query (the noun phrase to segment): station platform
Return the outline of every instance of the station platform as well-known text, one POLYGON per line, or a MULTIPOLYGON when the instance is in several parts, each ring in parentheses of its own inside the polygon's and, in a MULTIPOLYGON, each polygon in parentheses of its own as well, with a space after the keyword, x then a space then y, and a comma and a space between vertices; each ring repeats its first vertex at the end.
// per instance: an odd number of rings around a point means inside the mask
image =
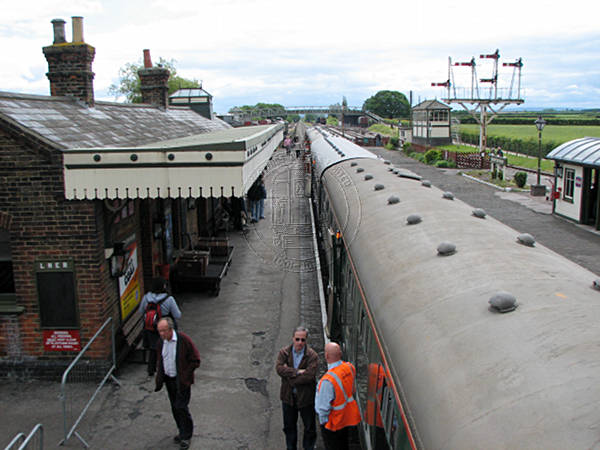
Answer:
MULTIPOLYGON (((285 448, 281 407, 279 398, 280 380, 275 371, 276 356, 281 347, 290 344, 294 328, 302 324, 310 330, 309 343, 320 355, 322 361, 321 374, 326 368, 323 355, 323 335, 308 199, 305 194, 305 172, 301 160, 278 149, 267 167, 265 177, 268 196, 265 203, 265 219, 249 226, 246 232, 231 232, 229 238, 236 251, 227 275, 222 281, 220 295, 212 296, 208 293, 185 292, 175 296, 182 310, 180 329, 189 335, 198 347, 202 360, 191 395, 190 409, 195 425, 191 448, 216 450, 277 449, 285 448)), ((166 391, 154 392, 154 378, 147 375, 145 364, 128 363, 116 375, 123 387, 107 383, 76 430, 93 449, 178 449, 173 441, 176 431, 166 391)), ((44 448, 56 448, 64 435, 63 418, 59 397, 60 383, 32 382, 28 383, 4 382, 0 387, 3 410, 0 426, 0 448, 4 448, 18 432, 28 433, 38 422, 44 426, 44 448)), ((76 419, 82 406, 79 400, 90 396, 96 385, 82 383, 69 386, 69 395, 76 400, 68 403, 70 421, 76 419)), ((65 443, 64 448, 84 448, 74 435, 65 443)))

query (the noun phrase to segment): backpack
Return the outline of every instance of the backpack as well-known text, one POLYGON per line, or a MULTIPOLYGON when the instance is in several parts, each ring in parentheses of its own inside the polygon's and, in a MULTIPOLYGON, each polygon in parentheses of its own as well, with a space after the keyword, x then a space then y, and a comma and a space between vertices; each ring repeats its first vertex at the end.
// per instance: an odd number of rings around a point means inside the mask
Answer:
POLYGON ((146 307, 146 310, 144 316, 144 329, 151 331, 156 331, 158 321, 162 318, 162 314, 160 306, 163 302, 170 297, 166 297, 158 302, 149 302, 146 307))

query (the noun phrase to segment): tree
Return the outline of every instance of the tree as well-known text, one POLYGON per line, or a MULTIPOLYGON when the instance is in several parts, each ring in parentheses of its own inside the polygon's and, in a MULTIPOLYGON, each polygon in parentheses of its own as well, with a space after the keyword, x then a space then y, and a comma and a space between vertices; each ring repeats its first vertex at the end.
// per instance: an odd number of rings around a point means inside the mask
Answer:
POLYGON ((278 116, 281 117, 286 117, 286 111, 285 107, 280 104, 271 104, 259 102, 254 106, 249 105, 237 106, 230 108, 229 113, 245 113, 251 116, 252 120, 258 120, 258 118, 267 117, 273 118, 278 116))
POLYGON ((407 117, 410 112, 410 105, 405 95, 400 92, 396 91, 383 90, 378 92, 373 96, 367 99, 364 103, 362 109, 372 112, 382 117, 387 118, 407 117))
MULTIPOLYGON (((125 96, 127 101, 131 103, 142 103, 141 86, 138 71, 144 67, 140 59, 137 63, 127 63, 119 69, 119 80, 118 84, 112 84, 109 88, 109 94, 113 95, 116 97, 125 96)), ((200 84, 198 80, 194 79, 191 80, 178 76, 175 66, 175 60, 167 61, 160 56, 157 66, 165 68, 169 70, 170 74, 168 82, 168 93, 169 95, 182 88, 199 88, 200 84)))

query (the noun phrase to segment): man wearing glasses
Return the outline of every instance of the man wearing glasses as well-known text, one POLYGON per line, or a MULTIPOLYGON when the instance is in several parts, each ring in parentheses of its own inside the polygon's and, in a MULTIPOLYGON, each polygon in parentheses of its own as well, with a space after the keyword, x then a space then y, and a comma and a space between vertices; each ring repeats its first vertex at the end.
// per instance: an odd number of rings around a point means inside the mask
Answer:
POLYGON ((316 442, 316 431, 314 401, 316 386, 316 376, 318 365, 318 354, 307 345, 308 330, 303 327, 299 327, 294 330, 292 344, 281 349, 277 357, 276 370, 282 381, 280 393, 282 404, 284 428, 287 450, 296 450, 298 441, 297 426, 298 413, 302 418, 304 427, 303 440, 303 450, 313 450, 316 442))

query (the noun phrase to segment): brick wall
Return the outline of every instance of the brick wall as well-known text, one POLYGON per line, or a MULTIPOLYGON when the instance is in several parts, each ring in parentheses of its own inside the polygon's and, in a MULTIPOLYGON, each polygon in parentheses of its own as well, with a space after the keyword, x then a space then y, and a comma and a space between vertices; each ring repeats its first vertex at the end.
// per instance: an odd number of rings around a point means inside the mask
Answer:
POLYGON ((140 79, 142 98, 142 103, 151 104, 163 108, 167 108, 168 90, 168 81, 170 73, 167 69, 159 67, 142 68, 138 72, 140 79))
POLYGON ((48 71, 47 76, 50 81, 50 92, 52 96, 62 96, 71 95, 76 97, 90 105, 94 105, 94 100, 92 63, 95 55, 95 48, 87 44, 69 44, 65 43, 44 47, 43 50, 48 63, 48 71))
MULTIPOLYGON (((117 292, 104 257, 102 208, 99 201, 68 201, 64 199, 62 163, 62 153, 32 142, 25 136, 19 136, 8 130, 0 121, 0 211, 11 216, 10 238, 17 303, 25 308, 25 312, 17 316, 0 316, 0 329, 2 333, 10 331, 9 338, 0 339, 0 363, 13 364, 15 360, 27 360, 30 371, 32 359, 40 362, 41 366, 47 366, 49 361, 55 360, 58 365, 64 365, 57 360, 73 359, 75 352, 46 352, 43 345, 34 264, 37 259, 70 259, 74 261, 74 266, 82 348, 111 314, 118 324, 119 317, 117 292)), ((89 357, 106 359, 110 353, 110 340, 104 338, 91 347, 89 357)))

